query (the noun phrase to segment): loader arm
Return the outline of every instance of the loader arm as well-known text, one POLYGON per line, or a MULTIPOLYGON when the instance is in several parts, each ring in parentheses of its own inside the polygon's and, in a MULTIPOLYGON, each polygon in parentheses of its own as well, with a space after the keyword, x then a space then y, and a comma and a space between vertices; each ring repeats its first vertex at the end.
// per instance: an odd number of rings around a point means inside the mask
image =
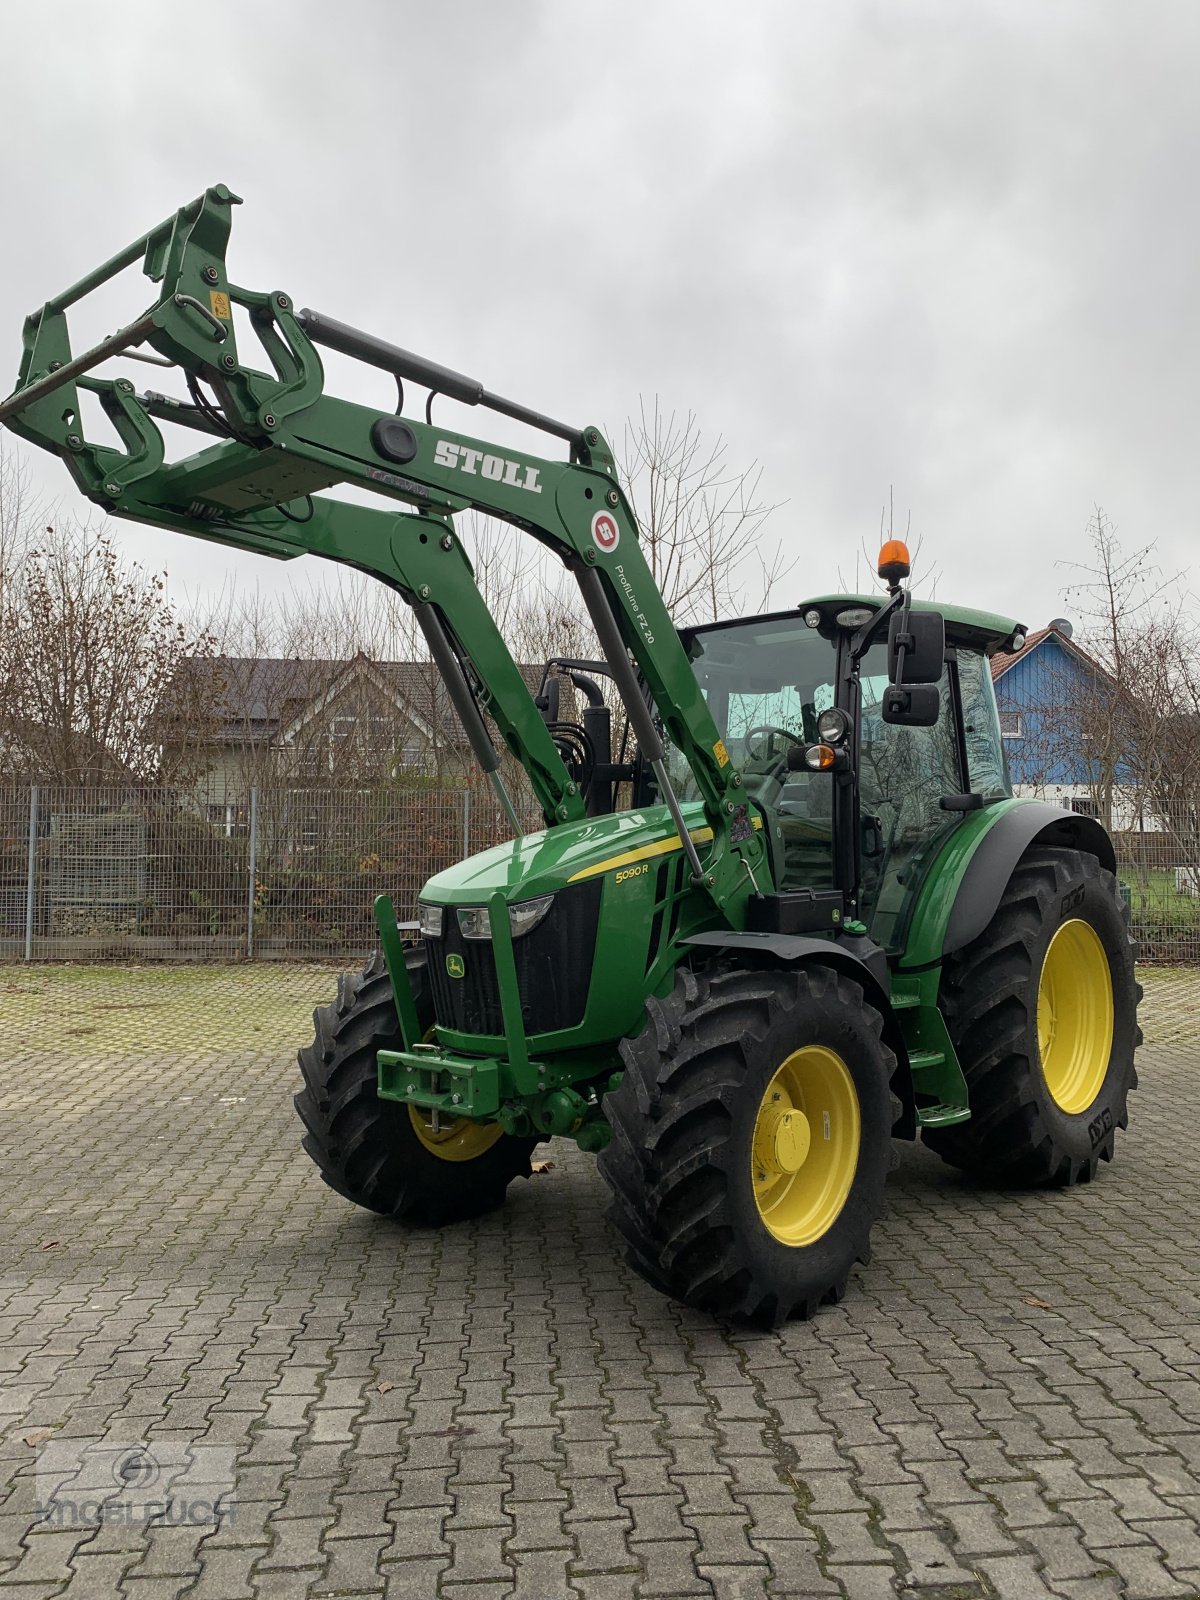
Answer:
POLYGON ((479 760, 494 777, 500 761, 477 709, 482 702, 527 773, 548 824, 583 818, 584 804, 477 587, 453 525, 452 514, 470 508, 500 518, 552 549, 574 575, 646 761, 654 769, 698 882, 733 926, 743 926, 748 895, 773 887, 761 833, 752 826, 745 795, 639 545, 636 519, 617 479, 612 453, 596 427, 576 429, 486 391, 482 384, 318 313, 297 311, 287 293, 249 291, 229 281, 225 260, 234 194, 216 185, 27 319, 17 391, 0 405, 0 419, 22 437, 62 456, 82 492, 110 514, 282 558, 311 553, 359 568, 395 588, 411 603, 479 760), (137 262, 160 290, 154 306, 80 356, 71 352, 66 313, 77 300, 137 262), (325 393, 321 344, 429 389, 425 420, 375 410, 325 393), (568 441, 569 461, 547 460, 437 426, 431 419, 437 394, 493 410, 568 441), (694 775, 714 839, 701 861, 667 775, 660 733, 629 658, 638 666, 662 725, 694 775), (118 355, 147 360, 142 345, 186 375, 192 404, 137 390, 127 378, 94 377, 96 369, 118 355), (121 449, 88 441, 80 423, 79 388, 94 392, 121 440, 121 449), (179 461, 167 461, 162 419, 213 436, 214 442, 179 461), (244 309, 273 370, 264 373, 239 357, 233 308, 244 309), (405 512, 360 507, 324 494, 336 484, 349 484, 416 508, 405 512))

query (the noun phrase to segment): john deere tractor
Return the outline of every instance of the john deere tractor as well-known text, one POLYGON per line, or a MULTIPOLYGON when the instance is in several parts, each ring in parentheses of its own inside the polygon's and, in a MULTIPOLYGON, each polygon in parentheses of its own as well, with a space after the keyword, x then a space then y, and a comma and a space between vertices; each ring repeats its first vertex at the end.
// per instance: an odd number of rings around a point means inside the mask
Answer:
POLYGON ((775 1322, 839 1298, 883 1208, 894 1140, 921 1136, 951 1164, 996 1184, 1061 1185, 1090 1180, 1127 1123, 1140 998, 1109 838, 1096 821, 1011 795, 989 669, 992 653, 1022 647, 1022 627, 993 613, 912 601, 904 546, 884 546, 877 595, 818 595, 791 610, 676 631, 640 549, 637 524, 599 429, 561 423, 345 323, 230 281, 225 260, 234 195, 217 185, 28 318, 17 387, 0 416, 19 436, 60 454, 81 491, 107 512, 279 558, 316 554, 375 575, 410 602, 478 762, 512 823, 513 839, 430 878, 419 899, 419 939, 407 944, 387 894, 377 901, 378 952, 316 1017, 316 1038, 300 1051, 302 1143, 328 1184, 352 1202, 405 1225, 445 1225, 497 1206, 539 1142, 559 1135, 596 1154, 630 1263, 663 1292, 721 1315, 775 1322), (598 645, 594 661, 555 661, 533 697, 478 590, 453 518, 469 507, 503 519, 559 557, 578 584, 598 645), (158 288, 152 306, 98 346, 73 353, 66 312, 109 278, 137 265, 158 288), (464 435, 433 418, 448 402, 489 409, 561 442, 560 460, 464 435), (395 411, 326 395, 323 348, 385 371, 400 383, 395 411), (522 768, 545 825, 523 834, 504 771, 522 768), (186 395, 136 389, 130 359, 178 369, 186 395), (120 443, 92 442, 81 423, 80 392, 98 399, 120 443), (199 451, 168 460, 162 422, 208 435, 199 451), (562 681, 588 701, 578 725, 559 716, 562 681), (330 496, 339 483, 375 493, 374 507, 330 496), (405 384, 429 391, 423 412, 404 414, 405 384))

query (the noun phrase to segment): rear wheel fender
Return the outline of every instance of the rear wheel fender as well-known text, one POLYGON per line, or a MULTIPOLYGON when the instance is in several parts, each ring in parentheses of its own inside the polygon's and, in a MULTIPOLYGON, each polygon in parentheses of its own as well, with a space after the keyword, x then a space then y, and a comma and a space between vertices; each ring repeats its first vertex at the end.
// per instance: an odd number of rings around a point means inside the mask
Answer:
POLYGON ((1116 873, 1115 851, 1107 833, 1098 821, 1041 801, 1014 799, 967 814, 946 842, 925 879, 911 920, 908 947, 900 959, 900 971, 930 967, 975 941, 990 924, 1020 859, 1035 848, 1071 849, 1094 857, 1103 870, 1116 873))

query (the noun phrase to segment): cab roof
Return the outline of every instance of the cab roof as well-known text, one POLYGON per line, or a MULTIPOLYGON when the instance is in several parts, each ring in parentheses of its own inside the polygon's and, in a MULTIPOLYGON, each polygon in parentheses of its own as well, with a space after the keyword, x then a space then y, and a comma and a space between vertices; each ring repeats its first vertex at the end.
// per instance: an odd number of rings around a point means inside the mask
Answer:
MULTIPOLYGON (((1014 634, 1025 634, 1025 626, 1014 619, 995 613, 914 598, 910 603, 917 612, 941 612, 949 635, 982 647, 988 656, 1011 647, 1014 634)), ((890 598, 885 594, 858 594, 844 593, 822 595, 806 599, 794 608, 763 614, 764 619, 802 618, 809 609, 818 609, 832 617, 840 610, 852 607, 879 610, 890 598)), ((724 619, 721 623, 695 625, 680 631, 690 634, 702 633, 711 627, 719 627, 755 620, 750 617, 724 619)))

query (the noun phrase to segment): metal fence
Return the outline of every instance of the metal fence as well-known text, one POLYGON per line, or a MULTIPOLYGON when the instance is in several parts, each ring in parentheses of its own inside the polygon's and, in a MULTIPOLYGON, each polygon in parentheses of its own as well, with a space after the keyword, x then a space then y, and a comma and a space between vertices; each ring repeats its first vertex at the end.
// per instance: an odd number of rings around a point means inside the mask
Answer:
MULTIPOLYGON (((429 875, 512 834, 489 789, 246 789, 218 796, 174 790, 88 790, 21 786, 0 789, 0 960, 156 960, 357 958, 374 945, 373 897, 383 889, 392 894, 402 918, 414 918, 419 890, 429 875)), ((1165 833, 1124 833, 1115 835, 1121 881, 1144 962, 1200 963, 1200 850, 1165 833)), ((531 810, 525 825, 541 825, 531 810)))
POLYGON ((1160 964, 1200 964, 1200 842, 1193 838, 1182 839, 1168 832, 1131 832, 1114 834, 1119 872, 1142 962, 1160 964))
POLYGON ((323 789, 245 790, 219 797, 162 789, 84 791, 45 786, 0 788, 0 959, 153 960, 356 958, 374 945, 373 899, 383 889, 392 894, 402 919, 415 917, 418 892, 429 875, 512 834, 490 790, 323 789))

